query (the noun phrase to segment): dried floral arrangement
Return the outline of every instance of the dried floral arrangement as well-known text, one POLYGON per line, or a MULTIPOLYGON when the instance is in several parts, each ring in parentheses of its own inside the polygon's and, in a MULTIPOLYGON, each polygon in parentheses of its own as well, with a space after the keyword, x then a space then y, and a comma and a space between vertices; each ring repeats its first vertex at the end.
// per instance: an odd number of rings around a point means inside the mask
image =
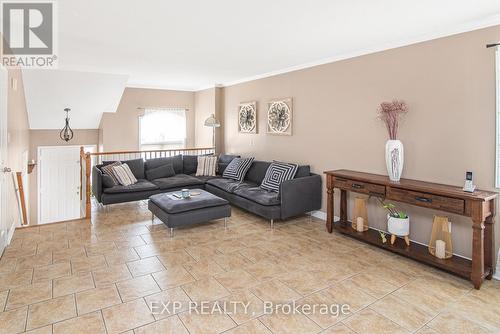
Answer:
POLYGON ((381 103, 378 109, 378 118, 384 122, 388 131, 390 140, 397 140, 397 134, 399 125, 399 121, 400 117, 408 112, 407 104, 403 101, 398 100, 394 100, 391 102, 385 102, 381 103))

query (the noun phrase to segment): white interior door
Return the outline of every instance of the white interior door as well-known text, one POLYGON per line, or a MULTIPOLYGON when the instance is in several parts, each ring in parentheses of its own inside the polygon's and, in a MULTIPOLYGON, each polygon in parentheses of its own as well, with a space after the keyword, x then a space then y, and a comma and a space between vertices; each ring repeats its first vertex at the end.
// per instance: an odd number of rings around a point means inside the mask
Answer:
POLYGON ((39 209, 39 224, 62 221, 80 218, 80 148, 77 146, 70 146, 58 147, 39 147, 38 150, 39 175, 38 179, 39 209))
POLYGON ((7 70, 0 65, 0 255, 8 243, 8 239, 10 224, 7 213, 7 184, 11 184, 7 182, 7 177, 10 177, 10 171, 7 165, 6 167, 7 153, 7 100, 8 78, 7 70))

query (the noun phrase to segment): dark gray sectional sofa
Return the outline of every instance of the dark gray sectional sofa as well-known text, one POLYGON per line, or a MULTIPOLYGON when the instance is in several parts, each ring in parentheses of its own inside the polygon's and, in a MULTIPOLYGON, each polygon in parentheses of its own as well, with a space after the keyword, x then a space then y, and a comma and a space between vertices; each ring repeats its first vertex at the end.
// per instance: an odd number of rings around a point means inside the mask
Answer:
POLYGON ((218 163, 218 175, 214 177, 204 176, 195 176, 197 165, 197 156, 178 156, 145 160, 139 159, 126 161, 138 181, 135 185, 127 186, 115 186, 109 187, 109 176, 103 175, 100 168, 104 165, 93 166, 92 176, 92 190, 97 201, 104 205, 148 199, 151 195, 188 188, 192 189, 197 188, 205 190, 229 201, 231 204, 268 219, 284 219, 320 209, 322 192, 321 179, 319 175, 311 173, 309 166, 300 166, 294 179, 282 183, 280 193, 269 192, 259 187, 271 162, 261 161, 254 161, 242 182, 226 179, 221 177, 224 170, 235 155, 220 155, 218 163), (172 164, 176 175, 168 177, 147 180, 148 171, 165 164, 172 164))

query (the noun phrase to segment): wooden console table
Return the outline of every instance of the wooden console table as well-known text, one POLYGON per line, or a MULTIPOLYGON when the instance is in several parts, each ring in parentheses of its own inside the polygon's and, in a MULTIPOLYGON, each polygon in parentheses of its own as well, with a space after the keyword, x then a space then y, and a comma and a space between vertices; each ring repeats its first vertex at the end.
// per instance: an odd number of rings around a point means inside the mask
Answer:
POLYGON ((484 278, 491 279, 494 271, 494 228, 495 204, 497 193, 479 190, 472 193, 465 192, 459 187, 406 179, 402 179, 398 182, 391 182, 387 176, 345 170, 325 171, 327 179, 327 230, 331 233, 333 229, 354 238, 455 274, 470 280, 476 289, 480 288, 484 278), (467 259, 455 256, 449 259, 439 259, 429 253, 427 246, 412 243, 408 247, 403 241, 398 239, 393 245, 382 242, 378 231, 371 229, 365 232, 358 232, 353 229, 347 218, 347 201, 348 191, 374 196, 422 207, 430 208, 464 216, 471 218, 473 231, 472 238, 472 261, 467 259), (340 189, 340 221, 334 222, 334 188, 340 189))

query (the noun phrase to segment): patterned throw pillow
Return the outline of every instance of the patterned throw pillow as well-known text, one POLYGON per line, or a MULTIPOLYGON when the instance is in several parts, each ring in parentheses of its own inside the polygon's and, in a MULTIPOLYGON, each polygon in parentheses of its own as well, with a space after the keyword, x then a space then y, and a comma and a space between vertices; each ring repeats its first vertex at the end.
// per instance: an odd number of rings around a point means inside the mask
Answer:
POLYGON ((120 184, 124 186, 128 186, 137 183, 137 179, 135 177, 127 164, 121 164, 121 165, 113 167, 113 170, 120 184))
POLYGON ((268 191, 279 192, 281 183, 285 181, 293 179, 296 173, 298 168, 297 164, 284 163, 280 162, 273 162, 268 168, 266 172, 265 176, 260 186, 260 188, 268 191))
POLYGON ((121 162, 117 161, 116 162, 110 163, 101 167, 102 172, 106 175, 110 176, 112 179, 114 183, 114 185, 118 185, 119 183, 118 178, 117 178, 115 173, 114 172, 113 167, 122 165, 121 164, 121 162))
POLYGON ((238 181, 242 181, 244 178, 254 159, 254 156, 249 158, 234 158, 225 169, 223 174, 223 178, 232 179, 238 181))
POLYGON ((197 165, 196 176, 215 176, 216 174, 217 161, 217 157, 215 156, 198 156, 197 161, 197 165))

